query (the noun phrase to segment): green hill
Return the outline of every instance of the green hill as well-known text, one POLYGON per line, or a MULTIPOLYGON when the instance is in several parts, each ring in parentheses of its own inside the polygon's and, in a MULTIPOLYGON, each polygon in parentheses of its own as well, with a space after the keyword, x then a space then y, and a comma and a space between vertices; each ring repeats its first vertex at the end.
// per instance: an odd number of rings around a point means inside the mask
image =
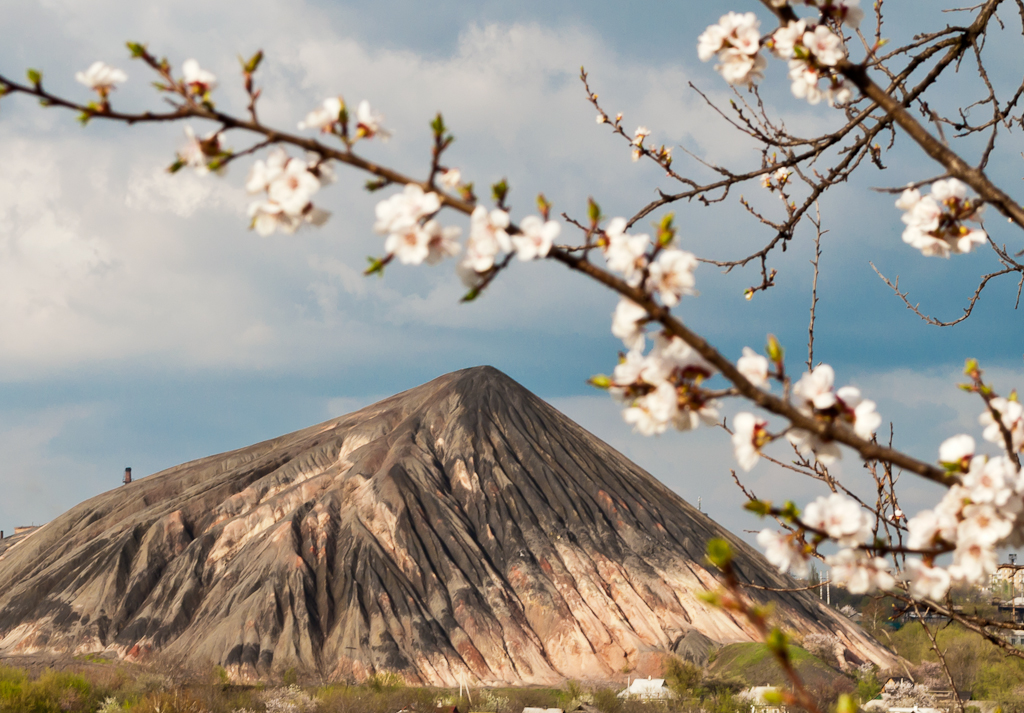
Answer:
MULTIPOLYGON (((789 685, 779 663, 763 643, 738 643, 725 646, 719 650, 708 668, 708 673, 717 678, 733 681, 748 686, 775 685, 789 685)), ((846 678, 843 674, 820 659, 795 644, 788 647, 790 657, 805 683, 812 686, 821 683, 831 683, 838 678, 846 678)))

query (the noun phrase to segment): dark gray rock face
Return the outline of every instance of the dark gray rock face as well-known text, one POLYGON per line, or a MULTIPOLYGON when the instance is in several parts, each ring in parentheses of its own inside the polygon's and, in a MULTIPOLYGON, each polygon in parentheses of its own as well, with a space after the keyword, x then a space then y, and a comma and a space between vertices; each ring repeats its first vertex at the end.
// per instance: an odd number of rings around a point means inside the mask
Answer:
MULTIPOLYGON (((294 667, 332 679, 360 679, 376 671, 394 671, 411 683, 552 683, 566 678, 607 679, 673 648, 691 629, 719 643, 752 639, 748 624, 703 604, 696 595, 718 583, 702 562, 706 540, 715 536, 732 541, 742 578, 775 588, 792 585, 753 551, 628 460, 490 366, 458 371, 344 417, 260 444, 175 467, 90 499, 0 552, 0 653, 112 651, 125 658, 144 658, 156 651, 197 666, 222 665, 241 679, 294 667)), ((780 619, 798 633, 834 631, 848 648, 847 658, 891 665, 890 654, 806 593, 773 594, 780 619)))

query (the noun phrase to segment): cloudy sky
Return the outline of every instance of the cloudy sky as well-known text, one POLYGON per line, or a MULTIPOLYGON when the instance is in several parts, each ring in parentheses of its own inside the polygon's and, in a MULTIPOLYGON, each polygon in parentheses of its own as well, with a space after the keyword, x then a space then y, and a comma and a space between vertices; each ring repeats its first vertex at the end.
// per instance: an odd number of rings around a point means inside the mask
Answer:
MULTIPOLYGON (((334 215, 324 228, 262 238, 246 229, 245 165, 235 164, 223 179, 165 172, 182 140, 182 126, 77 125, 72 115, 9 96, 0 105, 0 529, 47 521, 75 503, 118 484, 125 465, 141 477, 187 460, 243 446, 330 418, 458 368, 491 363, 566 412, 733 529, 755 527, 740 511, 726 434, 721 429, 643 439, 631 434, 612 403, 584 385, 589 375, 612 370, 620 344, 608 333, 614 298, 552 264, 517 265, 482 300, 463 306, 451 266, 389 269, 383 279, 361 277, 366 255, 381 253, 382 239, 372 232, 374 197, 359 190, 365 177, 341 169, 338 183, 317 196, 334 215)), ((633 4, 608 2, 355 3, 334 1, 157 2, 38 0, 0 15, 0 72, 20 79, 28 66, 41 69, 49 89, 86 100, 73 75, 98 58, 128 71, 130 81, 116 92, 115 106, 133 110, 160 106, 144 67, 127 59, 125 40, 142 41, 177 67, 192 56, 219 76, 218 105, 236 112, 245 109, 235 58, 264 49, 262 119, 289 130, 327 95, 369 100, 384 114, 394 139, 362 149, 368 157, 416 176, 428 170, 429 120, 440 109, 458 139, 447 158, 480 187, 507 176, 514 220, 527 214, 540 190, 561 210, 581 216, 591 195, 609 216, 630 214, 670 184, 652 167, 631 162, 628 148, 597 123, 576 76, 583 64, 608 111, 624 113, 626 126, 648 125, 654 140, 736 168, 758 167, 756 148, 709 110, 688 83, 727 103, 732 94, 695 52, 696 36, 722 11, 692 0, 637 9, 633 4)), ((988 288, 971 321, 946 331, 924 325, 873 275, 869 260, 908 289, 925 310, 948 320, 959 313, 983 273, 997 268, 991 253, 927 260, 901 242, 900 212, 872 186, 898 186, 939 172, 904 141, 897 141, 883 173, 871 167, 825 200, 816 357, 835 365, 840 382, 858 384, 894 425, 897 445, 931 460, 941 439, 964 430, 977 434, 978 404, 954 388, 964 357, 978 356, 1003 391, 1020 384, 1022 341, 1012 278, 988 288)), ((760 279, 751 269, 724 275, 706 265, 697 270, 701 296, 686 301, 679 313, 727 354, 738 357, 744 344, 759 348, 770 330, 786 343, 793 372, 805 358, 812 234, 805 228, 787 253, 772 256, 779 286, 747 303, 742 290, 760 279)), ((711 259, 745 255, 771 237, 739 207, 739 192, 714 208, 676 206, 683 246, 711 259)), ((839 125, 836 111, 794 102, 776 61, 764 90, 771 110, 784 113, 788 127, 806 134, 839 125)), ((931 2, 903 4, 887 34, 896 40, 954 21, 931 2)), ((811 497, 809 487, 760 464, 748 480, 765 497, 811 497)), ((1020 133, 1010 134, 989 172, 1010 190, 1020 191, 1020 133)), ((755 184, 742 191, 759 207, 778 216, 778 201, 755 184)), ((1016 249, 1020 234, 990 218, 991 235, 1016 249)), ((704 179, 710 174, 676 148, 677 168, 704 179)), ((1011 54, 1014 25, 991 40, 992 52, 1011 54)), ((966 71, 949 86, 969 97, 977 91, 966 71)), ((925 503, 930 494, 907 478, 908 492, 925 503)), ((846 473, 855 478, 860 468, 847 456, 846 473)), ((228 137, 235 150, 247 146, 244 136, 228 137)))

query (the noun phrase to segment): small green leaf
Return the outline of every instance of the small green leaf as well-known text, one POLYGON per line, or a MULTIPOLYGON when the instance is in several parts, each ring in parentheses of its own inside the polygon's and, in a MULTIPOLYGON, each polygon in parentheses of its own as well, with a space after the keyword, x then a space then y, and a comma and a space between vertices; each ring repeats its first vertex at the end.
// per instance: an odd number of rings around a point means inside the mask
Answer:
POLYGON ((31 68, 27 70, 27 77, 30 83, 37 88, 40 86, 42 79, 42 74, 37 70, 31 68))
POLYGON ((601 210, 598 204, 592 198, 588 198, 588 217, 592 224, 596 225, 601 220, 601 210))
POLYGON ((248 74, 251 74, 255 72, 262 61, 264 56, 263 50, 259 50, 247 61, 242 62, 243 71, 248 74))
POLYGON ((480 294, 480 288, 474 287, 461 298, 461 302, 471 302, 475 300, 480 294))
POLYGON ((369 256, 367 259, 371 265, 361 272, 368 277, 375 274, 384 277, 384 265, 387 264, 384 260, 378 257, 369 256))
POLYGON ((509 188, 507 180, 503 178, 502 180, 492 185, 492 194, 493 198, 499 205, 503 204, 508 194, 509 188))
POLYGON ((146 52, 146 46, 140 43, 128 41, 126 45, 130 52, 132 58, 140 58, 145 56, 146 52))
POLYGON ((800 512, 796 505, 791 501, 786 501, 783 506, 780 512, 780 516, 790 521, 798 519, 800 515, 800 512))
POLYGON ((601 374, 594 376, 587 380, 587 383, 598 388, 607 389, 612 385, 612 381, 608 376, 601 374))
POLYGON ((770 501, 752 500, 744 504, 744 509, 754 513, 761 517, 768 515, 771 509, 771 505, 770 501))
POLYGON ((435 137, 441 138, 447 129, 444 122, 442 114, 439 112, 433 120, 430 125, 435 137))
POLYGON ((784 350, 781 346, 777 338, 773 334, 769 334, 767 338, 766 353, 771 361, 777 364, 782 362, 784 357, 784 350))
POLYGON ((765 642, 771 651, 777 655, 788 657, 787 645, 788 643, 787 636, 778 628, 773 628, 767 637, 765 642))
POLYGON ((697 593, 698 598, 705 603, 715 607, 721 607, 721 596, 719 591, 703 591, 697 593))
POLYGON ((374 192, 383 188, 391 183, 386 179, 381 178, 379 179, 375 179, 367 180, 364 185, 365 189, 369 192, 374 192))
POLYGON ((970 358, 965 361, 964 374, 968 376, 972 376, 976 373, 980 374, 978 361, 974 358, 970 358))
POLYGON ((83 127, 86 126, 93 116, 91 112, 84 111, 79 114, 77 120, 83 127))
POLYGON ((668 246, 674 239, 676 235, 676 230, 673 225, 674 213, 670 212, 663 217, 657 229, 658 240, 658 244, 663 247, 668 246))
POLYGON ((712 538, 707 545, 707 556, 709 561, 718 568, 722 569, 728 566, 732 558, 732 553, 730 545, 726 540, 719 538, 712 538))
POLYGON ((541 213, 545 220, 547 220, 552 206, 547 200, 543 193, 538 195, 536 200, 539 212, 541 213))
POLYGON ((167 169, 168 172, 173 174, 177 172, 187 164, 179 156, 167 169))

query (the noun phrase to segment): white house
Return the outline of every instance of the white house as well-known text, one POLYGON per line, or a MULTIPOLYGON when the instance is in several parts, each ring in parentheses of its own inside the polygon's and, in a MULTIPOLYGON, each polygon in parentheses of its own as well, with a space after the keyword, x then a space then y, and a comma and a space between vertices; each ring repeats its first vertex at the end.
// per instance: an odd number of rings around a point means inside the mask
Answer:
POLYGON ((770 703, 766 698, 766 694, 773 694, 779 692, 779 688, 775 686, 766 686, 752 687, 738 694, 737 697, 748 702, 750 706, 751 713, 785 713, 788 709, 779 703, 770 703))
POLYGON ((649 700, 663 700, 675 698, 675 694, 665 685, 665 679, 654 679, 650 677, 646 679, 637 679, 632 681, 627 688, 617 694, 617 697, 625 699, 635 699, 644 701, 649 700))

